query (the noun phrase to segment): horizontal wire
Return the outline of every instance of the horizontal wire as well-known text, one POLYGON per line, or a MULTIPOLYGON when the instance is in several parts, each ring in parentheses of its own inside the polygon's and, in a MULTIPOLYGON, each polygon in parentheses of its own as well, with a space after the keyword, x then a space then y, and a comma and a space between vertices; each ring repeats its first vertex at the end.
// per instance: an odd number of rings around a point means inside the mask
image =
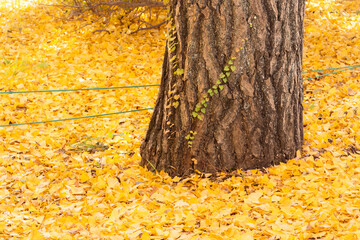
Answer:
POLYGON ((317 78, 326 76, 331 75, 336 73, 340 73, 341 72, 346 71, 357 68, 358 67, 360 67, 360 65, 354 65, 353 67, 337 71, 329 73, 316 76, 309 78, 303 79, 303 81, 309 80, 317 78))
POLYGON ((309 73, 314 72, 325 71, 334 70, 348 68, 356 67, 360 67, 360 65, 350 65, 348 66, 338 67, 334 68, 320 69, 317 70, 303 71, 303 73, 309 73))
MULTIPOLYGON (((60 119, 41 121, 36 122, 20 123, 4 125, 0 125, 1 128, 4 127, 19 126, 24 125, 28 125, 44 123, 58 122, 63 121, 67 121, 81 119, 98 117, 107 116, 125 113, 135 112, 148 110, 155 109, 153 107, 149 108, 140 109, 125 111, 112 113, 108 113, 95 115, 86 116, 71 118, 60 119)), ((118 89, 121 88, 129 88, 148 87, 159 86, 158 84, 154 85, 149 85, 127 86, 117 87, 97 88, 75 89, 52 90, 44 90, 28 91, 0 92, 0 94, 24 93, 49 92, 58 92, 73 91, 96 90, 118 89)), ((343 67, 327 69, 318 70, 310 71, 305 71, 308 72, 322 71, 338 69, 344 69, 342 70, 316 76, 309 78, 303 79, 304 81, 326 76, 337 73, 353 69, 360 67, 360 65, 353 65, 351 66, 343 67)))
MULTIPOLYGON (((88 88, 76 89, 64 89, 44 90, 40 90, 20 91, 12 91, 0 92, 0 94, 5 94, 26 93, 41 93, 62 92, 81 91, 98 90, 102 90, 123 89, 131 88, 152 87, 156 87, 161 85, 159 84, 153 84, 149 85, 139 85, 129 86, 109 87, 88 88)), ((339 67, 335 68, 319 69, 317 70, 303 71, 303 73, 307 73, 325 71, 341 69, 345 69, 341 71, 337 71, 330 73, 310 78, 303 80, 308 80, 319 77, 329 75, 348 70, 360 67, 360 65, 351 65, 349 66, 339 67)))
POLYGON ((58 122, 63 121, 67 121, 81 119, 98 117, 114 115, 119 114, 134 112, 149 110, 154 109, 153 107, 149 108, 139 109, 124 111, 120 112, 108 113, 103 114, 93 115, 79 117, 60 119, 50 120, 34 122, 22 123, 11 124, 5 125, 0 125, 0 128, 4 127, 19 126, 24 125, 28 125, 44 123, 58 122))
POLYGON ((73 89, 64 89, 46 90, 40 90, 22 91, 14 91, 0 92, 0 94, 6 94, 25 93, 40 93, 57 92, 61 92, 80 91, 99 90, 124 89, 129 88, 153 87, 158 86, 161 86, 158 84, 154 84, 150 85, 146 85, 128 86, 110 87, 95 88, 91 88, 73 89))

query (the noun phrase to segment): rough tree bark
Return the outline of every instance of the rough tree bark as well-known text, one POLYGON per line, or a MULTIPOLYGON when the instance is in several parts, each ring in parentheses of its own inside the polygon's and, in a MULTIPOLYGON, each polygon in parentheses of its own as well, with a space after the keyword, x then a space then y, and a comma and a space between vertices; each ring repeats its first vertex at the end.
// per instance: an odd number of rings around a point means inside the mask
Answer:
POLYGON ((144 141, 141 147, 142 165, 151 170, 163 170, 173 176, 181 176, 189 174, 196 170, 203 172, 214 172, 267 167, 295 157, 296 151, 301 149, 303 138, 303 115, 302 55, 304 10, 305 0, 173 0, 170 4, 170 27, 164 59, 160 89, 154 112, 144 141))

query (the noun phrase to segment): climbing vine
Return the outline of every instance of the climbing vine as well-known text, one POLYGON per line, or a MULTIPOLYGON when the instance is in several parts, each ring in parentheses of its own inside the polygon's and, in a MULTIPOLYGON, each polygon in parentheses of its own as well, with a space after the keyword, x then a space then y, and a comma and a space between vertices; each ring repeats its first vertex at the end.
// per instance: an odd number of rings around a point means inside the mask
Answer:
MULTIPOLYGON (((170 60, 170 64, 173 70, 173 74, 176 76, 181 76, 185 70, 178 68, 178 63, 176 53, 176 49, 178 44, 177 35, 176 25, 173 16, 172 12, 169 12, 167 20, 169 24, 168 33, 167 44, 168 52, 170 60)), ((166 108, 168 111, 166 123, 170 128, 165 133, 173 133, 172 128, 175 124, 170 120, 174 110, 179 106, 180 102, 180 96, 176 90, 176 81, 170 81, 170 88, 167 94, 168 99, 167 101, 166 108)))
POLYGON ((188 142, 188 147, 191 148, 192 146, 193 140, 195 139, 195 135, 197 134, 196 130, 194 133, 194 131, 190 131, 190 132, 185 138, 188 142))
MULTIPOLYGON (((203 120, 205 116, 206 109, 211 99, 215 94, 219 94, 224 88, 224 86, 228 81, 228 79, 233 71, 235 71, 235 67, 233 61, 237 58, 231 57, 228 61, 218 79, 214 85, 209 88, 200 100, 195 106, 192 112, 192 117, 196 119, 203 120)), ((169 12, 168 20, 169 22, 168 37, 168 41, 167 45, 169 54, 170 62, 173 71, 173 75, 180 76, 184 74, 184 69, 179 66, 180 64, 178 63, 176 51, 178 43, 176 26, 175 21, 173 17, 172 12, 169 12)), ((168 103, 166 104, 166 108, 168 111, 166 123, 170 128, 166 133, 172 133, 171 129, 174 125, 170 119, 173 109, 175 109, 179 106, 180 96, 176 91, 176 80, 174 84, 170 84, 170 89, 168 92, 168 103)), ((189 149, 191 148, 197 132, 192 130, 184 137, 187 141, 189 149)))
MULTIPOLYGON (((206 109, 208 105, 210 100, 215 94, 219 94, 223 89, 225 84, 228 82, 228 78, 230 77, 231 73, 235 71, 236 69, 233 62, 236 58, 232 56, 225 66, 222 73, 219 76, 219 78, 214 85, 209 88, 206 93, 195 106, 195 108, 192 113, 192 116, 202 121, 204 118, 206 111, 206 109)), ((193 141, 195 138, 196 132, 192 131, 187 135, 185 137, 188 143, 188 147, 191 148, 192 146, 193 141)))

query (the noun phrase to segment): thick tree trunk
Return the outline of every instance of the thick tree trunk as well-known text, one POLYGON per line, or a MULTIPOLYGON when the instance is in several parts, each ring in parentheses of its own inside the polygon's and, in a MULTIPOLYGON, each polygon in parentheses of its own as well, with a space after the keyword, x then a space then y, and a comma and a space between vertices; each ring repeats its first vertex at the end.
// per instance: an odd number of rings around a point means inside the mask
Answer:
POLYGON ((250 1, 240 0, 172 0, 170 10, 170 20, 171 24, 163 64, 161 84, 155 109, 144 141, 141 147, 142 165, 151 170, 163 170, 173 176, 187 175, 197 170, 201 172, 214 172, 267 167, 295 157, 296 151, 301 149, 303 138, 302 102, 303 98, 302 71, 302 48, 303 38, 304 0, 254 0, 250 1))

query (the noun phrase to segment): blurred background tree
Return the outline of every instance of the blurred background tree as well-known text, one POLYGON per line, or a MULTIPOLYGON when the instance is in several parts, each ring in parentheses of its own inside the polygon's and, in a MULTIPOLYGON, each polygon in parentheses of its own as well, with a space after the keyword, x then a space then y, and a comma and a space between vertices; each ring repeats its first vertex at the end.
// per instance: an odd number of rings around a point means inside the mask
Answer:
MULTIPOLYGON (((128 24, 129 29, 131 25, 136 25, 136 29, 130 32, 134 33, 143 30, 156 28, 166 23, 166 19, 159 17, 165 15, 164 12, 167 6, 167 1, 157 0, 126 0, 122 1, 114 0, 58 0, 56 4, 47 5, 52 7, 56 7, 62 10, 63 14, 62 19, 70 21, 82 21, 88 19, 89 17, 93 17, 90 23, 81 27, 84 27, 90 24, 98 22, 102 23, 105 27, 110 21, 113 16, 122 23, 126 23, 121 20, 125 18, 127 19, 126 24, 128 24)), ((105 31, 110 33, 106 28, 95 30, 98 31, 105 31)))

